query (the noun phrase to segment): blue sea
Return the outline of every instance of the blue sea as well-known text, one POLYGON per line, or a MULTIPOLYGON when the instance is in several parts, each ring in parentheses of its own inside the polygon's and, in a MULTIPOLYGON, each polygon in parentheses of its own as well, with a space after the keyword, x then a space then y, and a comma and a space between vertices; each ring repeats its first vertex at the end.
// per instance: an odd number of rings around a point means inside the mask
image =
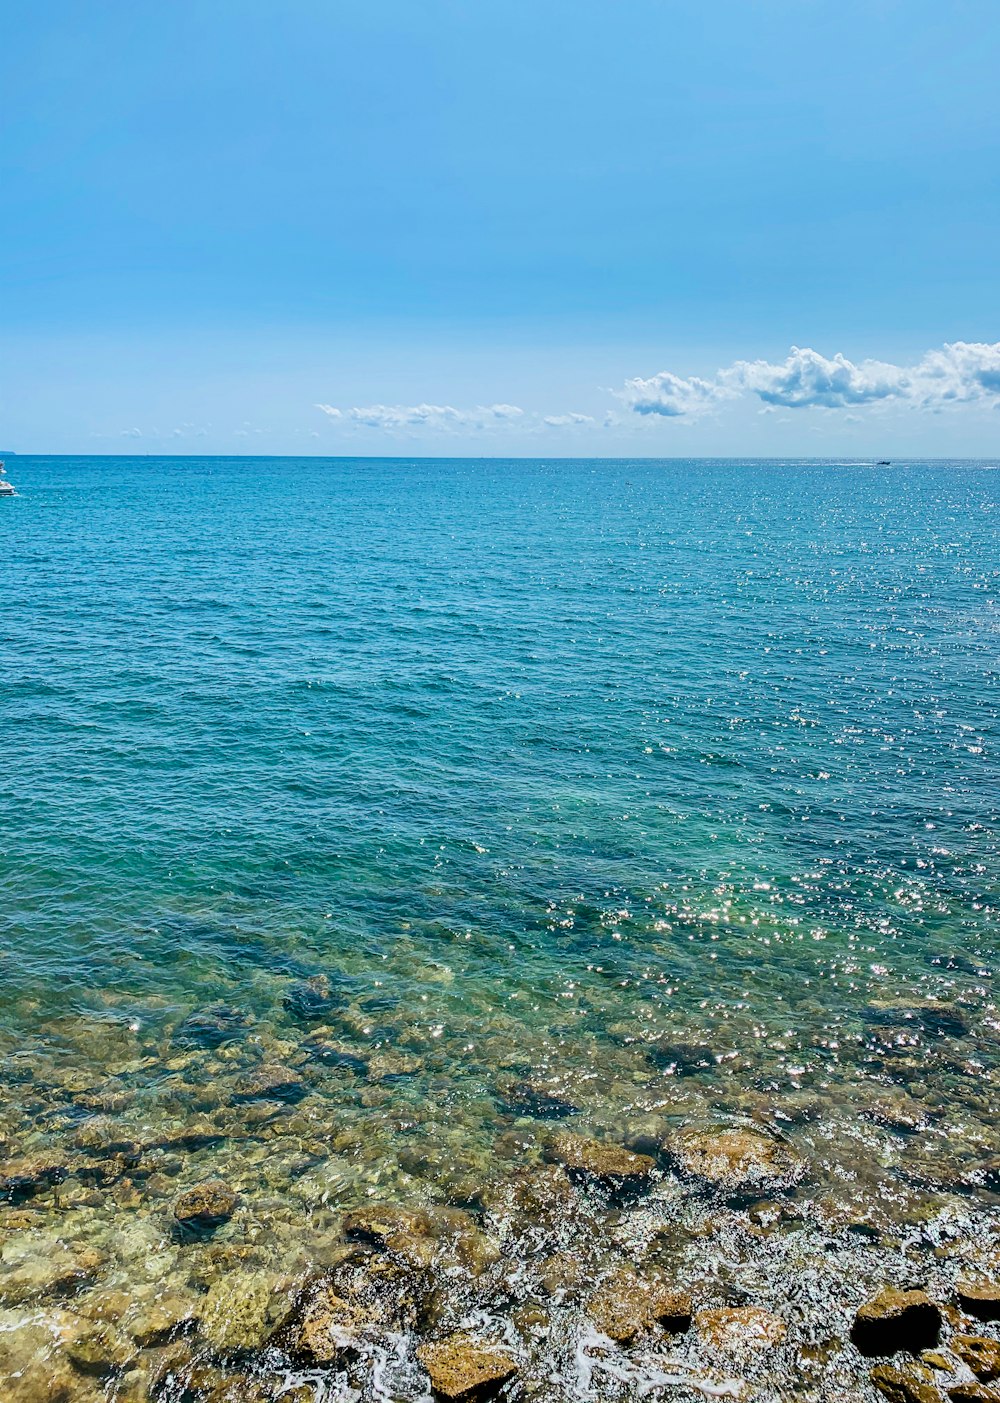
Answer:
MULTIPOLYGON (((94 1116, 167 1158, 149 1177, 178 1191, 210 1177, 234 1184, 280 1239, 281 1216, 339 1212, 377 1195, 468 1204, 521 1138, 559 1126, 620 1143, 655 1120, 766 1124, 818 1164, 817 1182, 857 1201, 899 1202, 969 1183, 1000 1144, 997 1109, 998 837, 1000 833, 1000 522, 995 465, 981 462, 681 461, 14 457, 7 467, 20 495, 1 502, 0 1051, 8 1155, 71 1155, 94 1116), (293 1098, 254 1099, 245 1079, 278 1064, 303 1081, 293 1098), (269 1129, 250 1145, 232 1130, 251 1106, 269 1129)), ((128 1192, 89 1185, 74 1208, 71 1163, 62 1196, 80 1237, 151 1233, 161 1211, 134 1174, 128 1192)), ((182 1271, 172 1257, 143 1278, 154 1284, 182 1271)))

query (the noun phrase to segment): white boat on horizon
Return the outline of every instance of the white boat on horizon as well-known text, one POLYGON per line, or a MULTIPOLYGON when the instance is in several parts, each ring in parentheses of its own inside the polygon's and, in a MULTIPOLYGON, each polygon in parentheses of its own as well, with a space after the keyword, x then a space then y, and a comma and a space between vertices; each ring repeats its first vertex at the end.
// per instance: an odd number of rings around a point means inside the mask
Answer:
POLYGON ((12 496, 17 495, 14 486, 6 477, 6 471, 4 462, 0 459, 0 496, 12 496))

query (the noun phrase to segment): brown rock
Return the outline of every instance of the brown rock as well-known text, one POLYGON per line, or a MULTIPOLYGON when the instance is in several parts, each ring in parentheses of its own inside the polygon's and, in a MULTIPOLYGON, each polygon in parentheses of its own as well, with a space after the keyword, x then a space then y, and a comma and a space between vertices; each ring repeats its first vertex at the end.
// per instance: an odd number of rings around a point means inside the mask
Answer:
POLYGON ((960 1281, 956 1287, 956 1293, 963 1310, 981 1320, 991 1320, 1000 1319, 1000 1285, 985 1279, 960 1281))
POLYGON ((949 1399, 954 1403, 1000 1403, 1000 1390, 987 1383, 977 1381, 959 1384, 949 1387, 947 1391, 949 1399))
POLYGON ((198 1312, 198 1302, 195 1297, 172 1293, 166 1293, 147 1305, 143 1306, 133 1318, 125 1322, 126 1327, 134 1340, 143 1348, 163 1345, 195 1324, 198 1312))
POLYGON ((130 1341, 110 1324, 87 1323, 73 1339, 66 1344, 65 1351, 72 1364, 80 1373, 99 1378, 105 1378, 128 1367, 136 1357, 136 1350, 130 1341))
POLYGON ((622 1269, 606 1280, 585 1305, 586 1313, 601 1332, 619 1343, 629 1343, 640 1333, 658 1323, 672 1333, 682 1333, 690 1327, 692 1312, 691 1299, 684 1293, 670 1290, 663 1283, 653 1279, 643 1279, 629 1269, 622 1269))
POLYGON ((612 1194, 638 1190, 647 1186, 656 1165, 652 1156, 634 1153, 618 1145, 568 1134, 555 1137, 544 1149, 546 1159, 562 1166, 572 1180, 596 1185, 612 1194))
POLYGON ((791 1186, 802 1176, 805 1166, 801 1158, 786 1144, 760 1131, 738 1128, 729 1128, 706 1131, 684 1130, 663 1146, 682 1173, 701 1180, 721 1190, 761 1193, 772 1193, 791 1186))
POLYGON ((950 1341, 950 1348, 975 1376, 978 1380, 987 1382, 1000 1378, 1000 1343, 993 1339, 979 1336, 955 1334, 950 1341))
POLYGON ((391 1246, 393 1239, 398 1237, 427 1236, 431 1233, 432 1224, 428 1213, 389 1204, 373 1204, 347 1213, 343 1220, 343 1229, 346 1237, 384 1248, 391 1246))
POLYGON ((871 1381, 880 1392, 893 1403, 943 1403, 942 1395, 936 1385, 931 1371, 916 1365, 909 1365, 902 1368, 882 1364, 875 1367, 871 1374, 871 1381))
POLYGON ((365 1313, 356 1305, 340 1297, 329 1284, 325 1284, 312 1297, 301 1317, 292 1328, 289 1343, 292 1354, 314 1364, 331 1364, 351 1351, 366 1320, 365 1313))
POLYGON ((208 1181, 185 1192, 177 1199, 174 1208, 175 1219, 185 1227, 196 1229, 210 1229, 231 1218, 237 1203, 237 1195, 220 1180, 208 1181))
POLYGON ((0 1201, 18 1202, 60 1184, 66 1177, 66 1167, 61 1159, 48 1156, 24 1157, 7 1161, 0 1169, 0 1201))
POLYGON ((704 1342, 716 1349, 726 1352, 748 1349, 758 1350, 771 1348, 781 1343, 786 1333, 785 1321, 760 1307, 710 1308, 699 1310, 696 1317, 698 1331, 704 1342))
POLYGON ((307 1095, 309 1088, 302 1078, 291 1068, 278 1064, 263 1064, 239 1080, 236 1086, 237 1100, 277 1100, 287 1102, 295 1102, 307 1095))
POLYGON ((517 1363, 508 1353, 463 1334, 455 1334, 442 1341, 421 1345, 416 1355, 429 1374, 433 1392, 440 1398, 466 1403, 489 1397, 517 1373, 517 1363))
POLYGON ((861 1353, 868 1356, 891 1355, 900 1350, 907 1350, 913 1353, 936 1346, 940 1332, 941 1310, 922 1290, 904 1291, 889 1287, 882 1289, 874 1298, 861 1306, 856 1315, 851 1334, 852 1341, 861 1353))
POLYGON ((510 1227, 515 1234, 537 1227, 554 1228, 564 1223, 566 1215, 573 1213, 579 1206, 573 1189, 561 1170, 553 1166, 521 1170, 505 1180, 482 1191, 482 1198, 492 1218, 510 1227))
POLYGON ((9 1305, 18 1305, 34 1300, 68 1296, 90 1285, 105 1260, 99 1252, 91 1248, 73 1251, 62 1245, 55 1245, 23 1259, 16 1266, 0 1275, 0 1302, 9 1305))

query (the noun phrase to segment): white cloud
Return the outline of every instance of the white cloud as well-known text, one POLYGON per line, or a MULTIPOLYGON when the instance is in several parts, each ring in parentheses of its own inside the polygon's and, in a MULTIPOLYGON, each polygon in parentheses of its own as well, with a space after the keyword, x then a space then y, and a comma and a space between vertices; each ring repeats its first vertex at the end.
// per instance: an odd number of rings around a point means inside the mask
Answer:
POLYGON ((694 417, 714 409, 723 402, 747 393, 755 395, 767 406, 786 409, 819 408, 834 410, 896 403, 927 410, 939 410, 952 405, 975 403, 1000 408, 1000 344, 955 342, 926 353, 916 364, 907 367, 869 359, 854 363, 838 352, 831 360, 811 348, 794 347, 784 362, 777 364, 763 360, 735 362, 708 379, 679 377, 670 372, 628 380, 618 396, 635 414, 668 417, 694 417))
POLYGON ((585 414, 572 412, 564 414, 545 416, 542 422, 546 425, 552 427, 562 427, 594 424, 595 421, 593 417, 585 414))
POLYGON ((517 406, 502 404, 461 409, 448 405, 421 404, 414 406, 386 405, 377 404, 365 407, 353 407, 345 411, 320 403, 317 407, 333 419, 345 418, 351 423, 366 427, 391 431, 421 428, 436 430, 477 430, 507 424, 522 418, 524 411, 517 406))
POLYGON ((711 410, 719 401, 732 397, 733 391, 718 377, 711 382, 695 377, 686 379, 665 371, 646 379, 636 378, 627 381, 624 390, 618 395, 634 413, 666 417, 694 416, 711 410))
POLYGON ((862 405, 899 396, 904 373, 899 367, 870 360, 855 364, 838 353, 831 361, 812 349, 793 347, 787 359, 779 366, 760 360, 753 362, 741 361, 719 374, 719 378, 735 391, 746 390, 756 393, 765 404, 790 408, 813 407, 840 408, 849 405, 862 405))

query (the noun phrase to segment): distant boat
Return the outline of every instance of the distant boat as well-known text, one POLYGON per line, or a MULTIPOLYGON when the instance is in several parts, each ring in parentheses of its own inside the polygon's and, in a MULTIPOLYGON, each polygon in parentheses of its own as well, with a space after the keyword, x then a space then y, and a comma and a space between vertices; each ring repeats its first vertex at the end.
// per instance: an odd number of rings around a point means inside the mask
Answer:
POLYGON ((892 461, 888 460, 878 460, 876 464, 878 466, 890 466, 892 461))
POLYGON ((0 459, 0 497, 8 497, 16 495, 15 487, 7 480, 4 462, 0 459))

